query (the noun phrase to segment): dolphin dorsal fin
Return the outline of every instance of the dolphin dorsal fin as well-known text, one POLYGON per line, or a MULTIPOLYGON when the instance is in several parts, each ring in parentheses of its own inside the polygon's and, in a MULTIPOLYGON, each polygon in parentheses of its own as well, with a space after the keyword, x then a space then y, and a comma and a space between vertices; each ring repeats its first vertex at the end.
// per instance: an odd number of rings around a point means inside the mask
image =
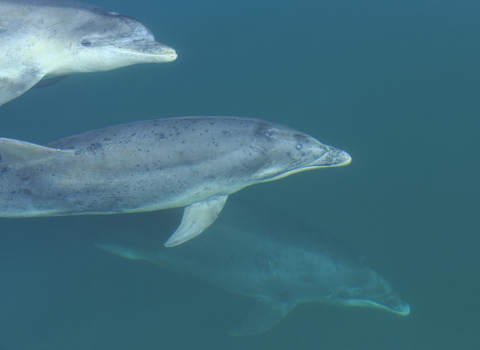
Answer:
POLYGON ((23 141, 5 138, 0 138, 0 166, 3 164, 11 165, 23 162, 38 161, 43 160, 62 154, 70 154, 74 152, 73 150, 64 150, 47 147, 23 141))
POLYGON ((265 297, 258 298, 253 307, 245 319, 235 327, 229 331, 229 335, 241 336, 245 336, 257 334, 265 331, 273 327, 291 311, 296 304, 295 301, 288 302, 280 301, 265 297))

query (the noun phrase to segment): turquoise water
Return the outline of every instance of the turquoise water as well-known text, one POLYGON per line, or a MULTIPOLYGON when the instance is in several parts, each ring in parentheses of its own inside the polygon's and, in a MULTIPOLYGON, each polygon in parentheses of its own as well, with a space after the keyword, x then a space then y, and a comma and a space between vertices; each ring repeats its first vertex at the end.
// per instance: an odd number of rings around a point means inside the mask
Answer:
MULTIPOLYGON (((240 115, 282 122, 349 152, 354 160, 348 167, 312 171, 242 190, 238 194, 295 214, 303 220, 318 223, 364 253, 401 296, 411 305, 411 315, 402 317, 371 309, 300 305, 275 328, 257 336, 242 338, 227 336, 227 330, 243 318, 253 301, 150 264, 121 259, 91 246, 92 226, 99 223, 91 217, 28 219, 0 219, 0 350, 39 349, 358 349, 477 349, 480 345, 478 296, 480 289, 478 248, 480 221, 479 159, 480 105, 480 3, 473 1, 244 1, 144 1, 97 1, 93 4, 137 18, 150 28, 158 40, 178 50, 177 61, 160 65, 140 65, 102 73, 72 76, 52 87, 34 90, 0 107, 0 136, 42 143, 92 129, 129 121, 188 115, 240 115)), ((132 215, 142 233, 142 220, 132 215)), ((94 229, 108 231, 108 225, 94 229)))

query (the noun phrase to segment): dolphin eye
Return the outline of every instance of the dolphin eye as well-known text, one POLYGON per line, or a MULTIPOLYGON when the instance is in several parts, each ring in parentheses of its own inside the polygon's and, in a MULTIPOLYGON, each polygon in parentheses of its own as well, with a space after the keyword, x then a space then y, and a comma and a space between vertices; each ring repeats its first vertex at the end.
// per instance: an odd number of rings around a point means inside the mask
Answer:
POLYGON ((303 146, 302 145, 301 143, 298 143, 295 148, 298 150, 301 150, 303 146))
POLYGON ((90 47, 91 45, 91 41, 87 40, 82 40, 81 43, 82 46, 86 47, 90 47))
POLYGON ((268 130, 265 135, 269 138, 274 138, 276 133, 275 134, 275 130, 268 130))

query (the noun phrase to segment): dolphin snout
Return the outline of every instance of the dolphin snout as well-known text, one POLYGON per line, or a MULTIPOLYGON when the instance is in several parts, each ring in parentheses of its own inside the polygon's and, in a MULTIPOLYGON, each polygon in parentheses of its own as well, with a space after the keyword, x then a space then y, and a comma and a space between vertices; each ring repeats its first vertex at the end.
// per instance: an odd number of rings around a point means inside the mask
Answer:
POLYGON ((177 57, 176 51, 174 49, 167 46, 166 45, 163 53, 163 57, 164 56, 166 60, 164 61, 167 62, 174 61, 177 57))
POLYGON ((161 56, 163 62, 167 62, 174 61, 177 57, 176 51, 172 48, 166 45, 156 42, 147 42, 144 42, 143 52, 144 51, 149 54, 152 54, 157 56, 161 56))
POLYGON ((308 166, 321 167, 335 167, 342 166, 350 164, 352 159, 350 155, 346 152, 340 149, 327 145, 323 145, 324 151, 322 155, 308 166))
POLYGON ((172 48, 168 46, 155 41, 145 40, 135 40, 125 44, 123 43, 115 43, 115 47, 116 46, 121 49, 143 55, 145 60, 158 63, 163 62, 169 62, 174 61, 177 57, 176 51, 172 48))

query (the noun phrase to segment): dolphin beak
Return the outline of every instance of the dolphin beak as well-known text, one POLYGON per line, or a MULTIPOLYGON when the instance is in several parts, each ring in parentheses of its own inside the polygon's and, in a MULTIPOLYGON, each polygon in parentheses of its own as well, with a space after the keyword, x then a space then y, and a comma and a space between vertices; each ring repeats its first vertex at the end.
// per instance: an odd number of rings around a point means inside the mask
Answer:
POLYGON ((348 153, 344 151, 328 145, 323 145, 327 151, 323 155, 311 163, 306 166, 309 167, 335 167, 344 166, 350 164, 352 159, 348 153))
POLYGON ((351 162, 351 158, 349 154, 344 151, 331 146, 321 144, 321 149, 323 153, 320 157, 311 162, 304 165, 298 168, 294 168, 274 176, 269 177, 267 172, 260 175, 257 179, 264 182, 267 181, 271 181, 280 179, 290 175, 308 170, 325 167, 337 167, 347 165, 351 162))
POLYGON ((168 46, 155 42, 155 43, 159 45, 158 49, 159 50, 153 54, 156 54, 161 55, 164 59, 163 63, 164 62, 169 62, 174 61, 177 57, 176 51, 172 48, 168 46))
POLYGON ((402 316, 407 316, 410 312, 410 306, 406 303, 401 300, 399 296, 395 292, 380 298, 375 298, 375 300, 362 300, 359 304, 359 306, 367 306, 385 310, 389 311, 402 316))
POLYGON ((158 63, 174 61, 177 57, 176 51, 172 48, 168 46, 155 41, 149 40, 135 40, 127 43, 121 42, 117 42, 113 43, 116 47, 122 50, 126 50, 150 57, 152 62, 158 62, 158 63))

